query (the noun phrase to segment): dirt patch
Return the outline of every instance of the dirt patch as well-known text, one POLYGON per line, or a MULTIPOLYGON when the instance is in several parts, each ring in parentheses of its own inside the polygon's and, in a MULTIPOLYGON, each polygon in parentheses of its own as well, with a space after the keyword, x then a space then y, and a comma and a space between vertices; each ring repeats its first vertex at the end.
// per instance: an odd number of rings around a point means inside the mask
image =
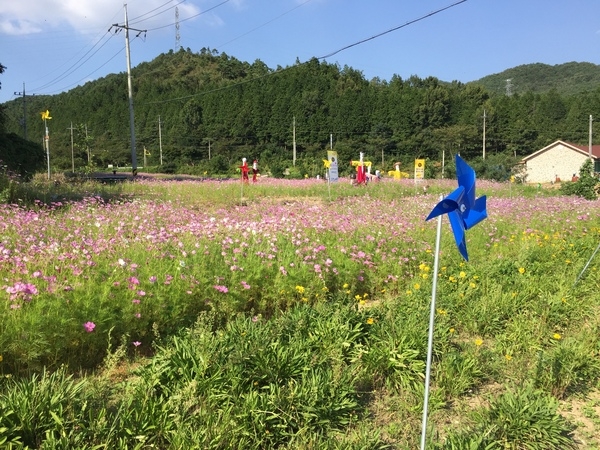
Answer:
POLYGON ((595 390, 583 396, 566 400, 560 403, 559 413, 570 422, 577 427, 574 432, 574 439, 581 449, 596 449, 600 448, 600 390, 595 390))

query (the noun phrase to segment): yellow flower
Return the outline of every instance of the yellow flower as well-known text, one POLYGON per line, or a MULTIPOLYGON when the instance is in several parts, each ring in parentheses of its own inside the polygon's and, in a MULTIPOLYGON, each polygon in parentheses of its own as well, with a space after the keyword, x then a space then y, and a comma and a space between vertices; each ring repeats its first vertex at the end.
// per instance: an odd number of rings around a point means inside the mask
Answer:
POLYGON ((523 274, 525 272, 525 268, 521 267, 518 269, 518 270, 520 274, 523 274))
POLYGON ((366 303, 366 301, 361 299, 359 302, 359 305, 365 305, 366 303))
POLYGON ((366 321, 366 322, 368 325, 372 325, 374 323, 374 319, 371 317, 369 317, 366 321))
POLYGON ((323 287, 322 290, 324 292, 328 292, 328 288, 327 287, 323 287))
POLYGON ((446 315, 447 313, 448 312, 444 309, 437 309, 437 313, 440 315, 446 315))
POLYGON ((305 292, 305 288, 302 286, 297 285, 295 289, 296 289, 296 290, 299 294, 303 294, 305 292))
POLYGON ((382 288, 380 292, 382 293, 385 293, 386 291, 386 289, 384 288, 383 289, 382 288))
POLYGON ((463 271, 461 271, 459 275, 460 278, 464 278, 466 277, 466 273, 463 271))
POLYGON ((358 294, 356 294, 355 297, 356 300, 359 301, 361 300, 361 296, 358 294))
POLYGON ((304 297, 301 299, 303 302, 308 302, 308 298, 304 297))
POLYGON ((560 334, 556 333, 555 334, 554 332, 553 337, 555 340, 559 340, 563 337, 560 334))
POLYGON ((366 298, 370 295, 368 293, 364 293, 363 296, 363 298, 366 298))
POLYGON ((419 290, 420 289, 420 285, 419 283, 415 283, 413 286, 413 287, 415 290, 419 290))
POLYGON ((349 286, 346 282, 343 286, 343 289, 347 289, 349 286))
POLYGON ((470 282, 469 286, 472 288, 475 288, 476 286, 477 285, 473 282, 470 282))
POLYGON ((453 334, 455 333, 455 328, 450 328, 449 331, 452 335, 453 334))
POLYGON ((453 282, 453 283, 457 281, 457 280, 454 276, 450 276, 449 279, 449 281, 453 282))
POLYGON ((509 361, 513 358, 512 357, 510 354, 506 354, 505 357, 506 360, 509 361))
POLYGON ((483 340, 480 338, 476 338, 474 342, 476 346, 481 346, 483 344, 483 340))
POLYGON ((412 296, 412 291, 411 290, 407 290, 406 293, 406 295, 410 296, 411 294, 412 296))

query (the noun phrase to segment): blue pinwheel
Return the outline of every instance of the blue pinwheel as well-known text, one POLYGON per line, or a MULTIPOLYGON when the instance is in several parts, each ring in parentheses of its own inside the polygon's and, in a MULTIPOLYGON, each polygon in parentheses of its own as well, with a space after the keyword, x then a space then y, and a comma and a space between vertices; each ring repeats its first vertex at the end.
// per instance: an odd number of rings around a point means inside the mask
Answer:
POLYGON ((464 259, 468 261, 468 255, 466 245, 465 231, 477 224, 487 217, 486 204, 486 199, 485 195, 475 200, 475 171, 458 155, 456 155, 456 168, 458 183, 458 187, 450 194, 436 205, 426 219, 427 221, 442 214, 448 214, 456 243, 459 250, 464 259))

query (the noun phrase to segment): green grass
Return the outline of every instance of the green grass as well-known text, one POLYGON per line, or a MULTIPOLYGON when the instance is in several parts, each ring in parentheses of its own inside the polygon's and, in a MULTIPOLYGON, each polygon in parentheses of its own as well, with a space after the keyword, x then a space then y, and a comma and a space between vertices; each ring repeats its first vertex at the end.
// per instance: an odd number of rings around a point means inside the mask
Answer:
MULTIPOLYGON (((304 181, 241 186, 237 183, 139 182, 107 187, 102 201, 63 191, 62 205, 6 208, 0 233, 4 305, 0 325, 0 446, 11 448, 314 449, 413 449, 419 446, 436 223, 423 221, 441 193, 448 193, 456 182, 430 183, 427 195, 410 183, 374 183, 366 189, 304 181), (21 282, 34 284, 38 293, 8 293, 21 282), (96 325, 89 333, 82 325, 89 321, 96 325)), ((597 274, 600 261, 594 258, 576 283, 600 238, 600 204, 524 186, 481 182, 479 191, 488 195, 488 219, 468 232, 469 263, 460 259, 444 218, 435 323, 428 448, 595 448, 598 414, 595 398, 600 387, 600 323, 597 274), (566 407, 584 401, 582 408, 566 407)))

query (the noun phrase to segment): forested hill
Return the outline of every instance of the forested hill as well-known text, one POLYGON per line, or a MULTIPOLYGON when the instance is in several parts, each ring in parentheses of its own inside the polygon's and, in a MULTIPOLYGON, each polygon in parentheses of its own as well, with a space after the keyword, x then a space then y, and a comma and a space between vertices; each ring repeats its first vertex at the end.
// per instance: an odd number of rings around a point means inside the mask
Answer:
MULTIPOLYGON (((392 170, 394 160, 409 164, 415 157, 441 161, 443 151, 473 158, 481 156, 483 127, 485 114, 486 154, 518 158, 537 150, 558 139, 584 144, 588 141, 589 116, 600 117, 600 81, 577 88, 593 78, 581 74, 597 66, 583 63, 562 65, 573 73, 573 79, 545 76, 544 65, 530 65, 532 76, 507 71, 497 75, 497 87, 486 85, 487 79, 472 83, 448 82, 432 77, 393 77, 389 80, 366 79, 361 71, 314 59, 288 67, 269 68, 260 59, 250 63, 203 47, 198 53, 189 49, 167 52, 132 69, 137 165, 157 166, 162 159, 176 170, 193 168, 202 173, 226 173, 237 168, 242 157, 259 158, 264 170, 292 166, 292 147, 298 149, 296 167, 301 166, 303 173, 319 173, 324 150, 333 145, 341 160, 351 161, 363 151, 367 159, 379 162, 383 171, 392 170), (506 96, 503 86, 510 74, 514 95, 506 96), (578 94, 566 95, 566 86, 578 94), (533 86, 526 90, 525 79, 533 86)), ((25 122, 23 100, 18 98, 2 104, 5 114, 0 116, 0 130, 18 137, 24 135, 23 123, 27 124, 27 140, 38 145, 44 140, 44 125, 39 112, 49 110, 53 119, 49 123, 51 163, 56 170, 105 168, 110 164, 124 166, 132 164, 127 75, 123 72, 104 77, 57 95, 28 97, 25 122)), ((0 141, 0 159, 17 164, 25 163, 10 157, 0 141)))
POLYGON ((510 93, 522 94, 528 92, 542 93, 554 90, 563 95, 571 95, 594 90, 600 85, 600 65, 584 62, 570 62, 557 65, 549 65, 540 63, 521 65, 502 72, 484 77, 474 82, 483 86, 492 93, 506 94, 508 89, 510 93))

